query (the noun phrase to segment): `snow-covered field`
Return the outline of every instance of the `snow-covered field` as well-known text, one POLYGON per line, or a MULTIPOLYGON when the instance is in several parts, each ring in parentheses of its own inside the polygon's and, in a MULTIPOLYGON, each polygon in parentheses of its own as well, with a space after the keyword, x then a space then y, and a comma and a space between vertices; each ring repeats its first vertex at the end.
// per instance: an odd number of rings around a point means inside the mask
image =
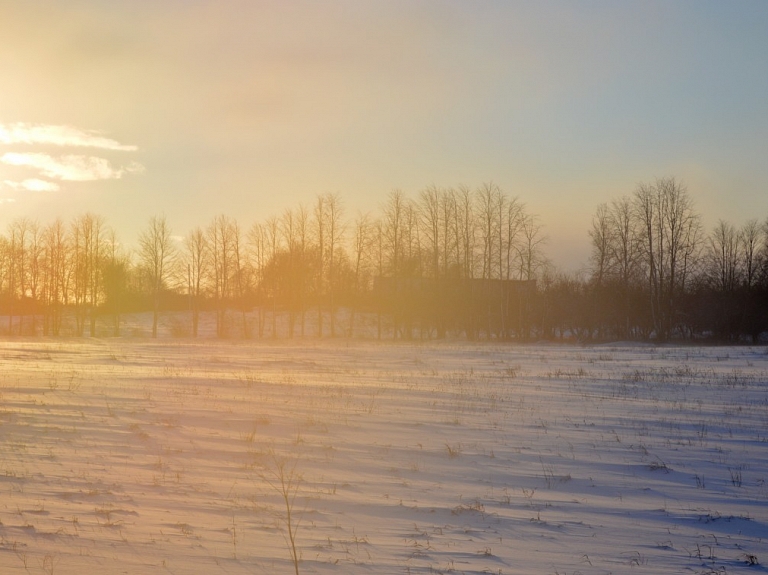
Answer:
POLYGON ((378 344, 364 341, 238 342, 133 339, 65 340, 16 339, 0 342, 0 573, 85 574, 213 574, 294 573, 287 519, 290 510, 300 573, 584 573, 760 573, 768 561, 768 358, 765 348, 715 348, 624 346, 576 347, 450 343, 378 344))

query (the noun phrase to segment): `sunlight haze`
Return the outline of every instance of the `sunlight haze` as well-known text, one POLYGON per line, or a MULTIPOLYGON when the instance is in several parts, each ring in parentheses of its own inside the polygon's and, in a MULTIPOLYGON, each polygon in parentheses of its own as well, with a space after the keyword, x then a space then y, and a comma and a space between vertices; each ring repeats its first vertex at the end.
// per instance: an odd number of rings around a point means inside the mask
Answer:
POLYGON ((549 238, 547 254, 557 266, 571 271, 584 266, 590 253, 587 233, 596 205, 633 191, 639 182, 672 175, 686 184, 708 231, 722 217, 740 226, 746 219, 768 217, 768 104, 768 4, 761 2, 181 2, 0 2, 0 227, 23 215, 44 222, 91 212, 101 215, 131 246, 151 216, 164 213, 177 236, 204 225, 218 212, 233 216, 247 226, 328 192, 339 192, 350 218, 359 210, 376 212, 394 188, 412 197, 427 186, 475 186, 492 181, 538 214, 549 238))

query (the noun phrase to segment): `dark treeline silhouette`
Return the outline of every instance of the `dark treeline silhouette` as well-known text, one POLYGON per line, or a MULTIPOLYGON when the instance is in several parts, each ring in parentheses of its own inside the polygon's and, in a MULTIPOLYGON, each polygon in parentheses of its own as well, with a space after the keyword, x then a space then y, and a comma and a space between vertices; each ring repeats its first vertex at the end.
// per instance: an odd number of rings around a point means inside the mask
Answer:
POLYGON ((58 219, 44 226, 25 217, 12 222, 0 240, 0 327, 6 334, 97 335, 97 322, 109 324, 112 335, 120 335, 122 313, 152 311, 152 336, 158 335, 158 318, 163 311, 187 311, 189 336, 198 337, 201 313, 213 314, 218 337, 350 337, 365 319, 374 337, 421 338, 464 337, 471 339, 523 340, 538 339, 593 341, 618 339, 756 341, 768 328, 768 222, 750 221, 738 228, 722 220, 712 231, 705 231, 686 188, 673 177, 640 184, 634 192, 597 207, 589 231, 592 257, 581 272, 566 275, 552 268, 544 253, 546 238, 537 216, 530 214, 522 202, 491 183, 474 188, 427 188, 411 198, 396 190, 386 198, 377 214, 358 214, 350 219, 338 194, 319 194, 312 205, 302 205, 244 228, 234 219, 221 214, 177 241, 165 216, 151 216, 133 249, 121 244, 102 217, 88 213, 66 223, 58 219))
POLYGON ((762 225, 752 219, 739 228, 721 220, 709 233, 704 229, 685 186, 674 178, 663 178, 649 184, 640 184, 633 193, 597 207, 589 232, 592 250, 587 273, 576 278, 553 274, 545 278, 541 296, 546 313, 542 323, 542 335, 549 338, 571 334, 581 340, 652 339, 658 341, 699 339, 726 342, 758 341, 760 334, 768 330, 768 220, 762 225))

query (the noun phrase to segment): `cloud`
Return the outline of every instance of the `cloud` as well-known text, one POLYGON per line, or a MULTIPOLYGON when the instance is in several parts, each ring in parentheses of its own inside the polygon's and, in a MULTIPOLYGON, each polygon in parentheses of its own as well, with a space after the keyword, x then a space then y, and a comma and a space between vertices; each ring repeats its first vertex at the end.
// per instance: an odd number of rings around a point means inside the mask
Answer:
POLYGON ((99 132, 82 130, 70 126, 20 123, 6 124, 0 123, 0 146, 12 144, 15 148, 0 155, 0 164, 35 170, 38 177, 31 177, 24 179, 5 179, 0 186, 17 191, 42 192, 58 191, 62 187, 57 181, 96 181, 122 178, 125 174, 144 172, 144 167, 136 162, 130 162, 126 165, 117 167, 104 158, 94 155, 78 154, 52 155, 39 151, 42 146, 54 146, 66 148, 94 148, 106 151, 137 151, 137 146, 122 144, 115 140, 102 136, 99 132), (19 145, 30 146, 32 150, 26 151, 19 150, 19 145))
POLYGON ((34 179, 28 179, 18 182, 7 180, 3 182, 4 185, 16 190, 22 189, 23 190, 41 192, 47 192, 58 191, 60 188, 59 184, 53 182, 32 178, 34 179))
POLYGON ((134 145, 124 145, 112 139, 101 136, 98 132, 81 130, 69 126, 17 123, 8 125, 0 124, 0 144, 43 144, 72 147, 92 147, 110 150, 127 151, 135 151, 139 148, 134 145))
POLYGON ((7 152, 0 157, 0 162, 10 165, 37 169, 44 177, 68 181, 90 181, 97 180, 118 179, 127 173, 143 172, 143 165, 133 162, 124 167, 113 168, 108 160, 96 156, 74 155, 66 155, 56 158, 47 154, 39 153, 27 153, 7 152))

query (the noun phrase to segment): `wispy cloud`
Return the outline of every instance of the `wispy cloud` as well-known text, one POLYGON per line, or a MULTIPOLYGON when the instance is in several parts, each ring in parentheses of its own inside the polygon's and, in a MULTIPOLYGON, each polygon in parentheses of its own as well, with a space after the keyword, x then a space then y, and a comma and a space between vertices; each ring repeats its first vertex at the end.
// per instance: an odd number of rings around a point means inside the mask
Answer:
POLYGON ((0 162, 8 165, 32 168, 38 170, 40 174, 48 178, 69 181, 85 181, 118 179, 127 173, 143 171, 143 166, 135 162, 116 169, 107 159, 94 156, 76 155, 66 155, 55 157, 41 153, 27 153, 7 152, 0 157, 0 162))
POLYGON ((0 144, 10 145, 15 144, 33 144, 52 145, 65 147, 91 147, 109 150, 128 151, 136 151, 138 146, 122 144, 115 140, 105 137, 94 131, 84 131, 70 126, 18 123, 8 125, 0 124, 0 144))
POLYGON ((119 179, 129 173, 139 173, 144 171, 143 166, 135 161, 123 166, 116 167, 108 160, 99 156, 79 154, 67 154, 56 156, 38 151, 43 146, 55 146, 65 148, 94 148, 105 151, 137 151, 137 146, 123 144, 113 139, 105 137, 98 132, 82 130, 70 126, 20 123, 6 124, 0 123, 0 146, 13 146, 12 151, 7 151, 0 156, 0 164, 33 170, 37 172, 37 177, 16 180, 6 179, 1 182, 0 186, 17 191, 39 192, 61 190, 61 184, 50 180, 68 181, 91 181, 119 179))
POLYGON ((7 180, 3 182, 4 185, 15 190, 23 190, 39 192, 45 192, 58 191, 60 188, 59 184, 53 182, 32 178, 34 179, 28 179, 18 182, 7 180))

